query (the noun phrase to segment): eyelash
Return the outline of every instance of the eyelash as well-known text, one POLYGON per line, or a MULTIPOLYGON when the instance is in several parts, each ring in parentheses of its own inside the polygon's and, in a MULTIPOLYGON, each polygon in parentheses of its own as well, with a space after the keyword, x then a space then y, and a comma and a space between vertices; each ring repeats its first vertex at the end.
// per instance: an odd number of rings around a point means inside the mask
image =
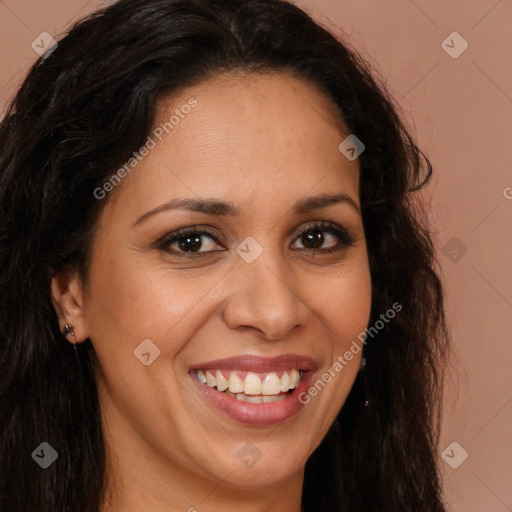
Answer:
MULTIPOLYGON (((301 250, 311 253, 315 252, 325 254, 336 252, 344 249, 353 245, 354 239, 347 230, 330 222, 322 222, 318 221, 312 225, 309 225, 299 231, 296 240, 313 231, 320 231, 334 235, 339 240, 335 247, 324 249, 305 248, 301 250)), ((214 240, 217 244, 221 245, 216 238, 211 232, 201 228, 201 226, 182 228, 166 236, 158 242, 158 249, 168 252, 171 245, 185 237, 192 235, 207 236, 214 240)), ((203 256, 217 251, 187 252, 178 250, 178 254, 186 258, 193 258, 203 256)))

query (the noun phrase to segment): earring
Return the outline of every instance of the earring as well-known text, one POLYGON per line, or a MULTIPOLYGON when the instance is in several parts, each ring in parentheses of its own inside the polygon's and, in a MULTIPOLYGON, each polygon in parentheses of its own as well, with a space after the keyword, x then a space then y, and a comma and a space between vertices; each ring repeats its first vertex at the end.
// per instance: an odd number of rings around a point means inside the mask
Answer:
POLYGON ((64 333, 66 336, 70 334, 75 342, 76 344, 76 338, 74 332, 73 326, 69 324, 66 324, 64 328, 64 333))
MULTIPOLYGON (((362 356, 360 365, 359 372, 363 372, 366 366, 367 362, 366 358, 363 356, 362 356)), ((370 401, 366 399, 364 401, 364 407, 368 407, 370 405, 370 401)))

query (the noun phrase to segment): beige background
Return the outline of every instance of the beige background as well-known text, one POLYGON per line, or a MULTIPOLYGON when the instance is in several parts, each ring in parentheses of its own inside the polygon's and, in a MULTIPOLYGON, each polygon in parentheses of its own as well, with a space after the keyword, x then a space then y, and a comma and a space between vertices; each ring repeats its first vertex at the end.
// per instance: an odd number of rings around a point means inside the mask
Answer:
MULTIPOLYGON (((437 0, 301 0, 297 3, 334 31, 342 28, 351 38, 353 43, 376 68, 402 107, 404 115, 433 164, 436 176, 432 188, 432 216, 449 302, 449 316, 458 358, 456 373, 447 383, 444 424, 439 455, 454 441, 467 451, 469 457, 455 470, 442 459, 446 495, 452 512, 504 512, 512 509, 512 370, 512 229, 512 2, 508 0, 451 1, 437 0), (468 49, 455 59, 446 53, 441 44, 453 46, 452 51, 460 51, 462 41, 448 37, 455 30, 468 44, 468 49)), ((15 93, 29 66, 37 57, 30 44, 44 31, 59 39, 71 22, 104 4, 99 0, 0 0, 0 107, 2 114, 9 98, 15 93)), ((453 463, 461 456, 461 448, 456 447, 446 459, 453 463)))

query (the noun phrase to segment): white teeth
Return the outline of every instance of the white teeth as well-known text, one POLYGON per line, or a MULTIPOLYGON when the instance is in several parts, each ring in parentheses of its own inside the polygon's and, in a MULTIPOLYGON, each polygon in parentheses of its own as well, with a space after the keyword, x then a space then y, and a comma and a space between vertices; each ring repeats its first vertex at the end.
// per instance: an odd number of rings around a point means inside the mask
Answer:
MULTIPOLYGON (((288 396, 284 395, 280 395, 266 396, 262 395, 258 396, 251 396, 244 393, 239 393, 231 396, 235 398, 239 401, 256 404, 276 402, 284 399, 288 396)), ((228 393, 230 392, 225 392, 228 393)))
POLYGON ((261 396, 251 396, 245 395, 245 401, 249 403, 258 404, 259 404, 263 403, 263 397, 261 396))
POLYGON ((290 373, 290 388, 293 389, 297 387, 300 381, 300 374, 298 370, 296 369, 292 369, 290 373))
POLYGON ((206 382, 208 386, 213 387, 217 385, 217 382, 214 376, 208 370, 205 375, 206 375, 206 382))
POLYGON ((281 381, 275 372, 270 373, 266 374, 261 385, 261 393, 264 395, 277 395, 281 390, 281 381))
POLYGON ((216 383, 218 391, 224 391, 228 388, 229 384, 227 379, 223 376, 221 371, 217 369, 216 374, 216 383))
POLYGON ((287 392, 290 388, 290 379, 288 374, 289 373, 285 371, 283 374, 283 375, 280 380, 280 390, 283 392, 287 392))
POLYGON ((197 370, 197 372, 196 373, 198 378, 201 383, 206 384, 207 382, 206 378, 205 377, 204 372, 201 370, 197 370))
POLYGON ((253 372, 247 372, 244 380, 242 380, 237 371, 230 371, 229 379, 226 378, 221 370, 196 370, 197 377, 200 382, 216 389, 221 392, 228 392, 232 395, 242 393, 253 396, 277 396, 281 392, 286 392, 296 388, 299 384, 303 372, 296 369, 284 371, 280 379, 276 372, 272 372, 266 373, 261 376, 253 372))
POLYGON ((260 395, 262 392, 262 383, 260 378, 256 373, 248 372, 244 381, 244 386, 243 391, 248 395, 260 395))
POLYGON ((268 403, 275 402, 287 397, 285 395, 277 396, 278 395, 274 395, 272 396, 262 396, 262 399, 263 403, 268 403))
POLYGON ((232 393, 239 393, 244 391, 243 382, 240 378, 236 373, 237 372, 231 372, 229 380, 229 391, 232 393))

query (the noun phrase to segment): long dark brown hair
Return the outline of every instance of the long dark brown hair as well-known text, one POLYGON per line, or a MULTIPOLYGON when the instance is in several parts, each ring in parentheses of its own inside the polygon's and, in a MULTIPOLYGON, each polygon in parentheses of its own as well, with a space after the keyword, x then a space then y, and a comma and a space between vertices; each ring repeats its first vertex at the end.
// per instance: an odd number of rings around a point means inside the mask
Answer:
POLYGON ((0 126, 0 510, 12 512, 98 512, 105 491, 106 457, 94 371, 95 355, 90 339, 79 345, 76 353, 60 331, 49 288, 52 270, 78 269, 82 276, 87 269, 91 238, 103 204, 93 193, 145 143, 152 127, 157 100, 225 71, 290 72, 318 85, 335 104, 348 127, 366 146, 360 157, 360 197, 372 279, 372 325, 396 302, 404 308, 363 347, 367 365, 358 375, 342 409, 324 440, 307 462, 302 500, 305 512, 444 511, 437 458, 444 363, 450 341, 444 313, 443 291, 425 211, 415 198, 433 174, 431 164, 412 139, 384 85, 348 42, 332 35, 296 6, 281 0, 121 0, 75 24, 53 53, 45 55, 31 68, 0 126), (32 451, 46 440, 58 453, 57 461, 45 470, 32 460, 32 451))

